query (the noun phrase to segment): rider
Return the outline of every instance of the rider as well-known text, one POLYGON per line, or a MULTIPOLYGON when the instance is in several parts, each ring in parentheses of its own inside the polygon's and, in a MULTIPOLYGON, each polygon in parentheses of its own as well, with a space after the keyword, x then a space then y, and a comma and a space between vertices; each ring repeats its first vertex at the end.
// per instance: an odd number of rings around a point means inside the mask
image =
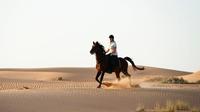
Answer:
POLYGON ((109 36, 110 42, 109 49, 105 52, 108 53, 109 57, 110 57, 109 60, 109 66, 110 64, 109 68, 111 68, 108 70, 112 71, 113 68, 117 67, 119 63, 118 60, 117 45, 114 39, 114 36, 112 35, 109 36))

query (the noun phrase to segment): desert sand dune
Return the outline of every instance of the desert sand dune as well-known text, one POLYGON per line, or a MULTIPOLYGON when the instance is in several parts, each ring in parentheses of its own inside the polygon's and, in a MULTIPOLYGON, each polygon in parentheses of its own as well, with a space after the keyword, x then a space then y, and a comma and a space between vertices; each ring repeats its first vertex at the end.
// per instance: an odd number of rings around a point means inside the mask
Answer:
MULTIPOLYGON (((53 80, 57 80, 59 76, 60 77, 64 77, 64 74, 65 73, 51 72, 37 72, 21 71, 2 71, 0 72, 0 76, 1 78, 10 79, 14 79, 29 80, 44 80, 48 81, 53 80)), ((73 76, 72 74, 69 74, 65 75, 65 76, 71 77, 69 76, 73 76)))
MULTIPOLYGON (((96 76, 95 69, 93 68, 43 68, 39 69, 1 69, 0 72, 0 77, 1 83, 0 89, 17 89, 25 87, 34 88, 62 88, 66 87, 70 88, 75 87, 80 88, 82 84, 83 85, 90 87, 95 88, 97 84, 95 80, 95 74, 96 76), (58 77, 62 77, 62 81, 58 81, 58 77)), ((149 67, 144 67, 147 68, 143 71, 138 71, 134 72, 130 66, 129 69, 130 74, 132 74, 131 84, 130 86, 130 81, 127 79, 123 79, 119 82, 115 79, 115 74, 106 74, 104 78, 104 81, 108 83, 112 83, 112 85, 108 87, 104 85, 104 88, 111 89, 130 88, 133 86, 140 84, 140 83, 157 77, 161 77, 178 76, 185 74, 190 74, 187 72, 183 72, 172 70, 164 69, 149 67)), ((123 77, 123 75, 121 72, 121 76, 123 77)))
POLYGON ((73 80, 71 81, 78 80, 84 80, 91 79, 92 76, 93 78, 95 73, 96 75, 96 70, 93 68, 39 68, 25 69, 22 68, 18 69, 0 69, 0 77, 6 76, 8 78, 12 78, 12 76, 10 77, 5 74, 8 73, 9 75, 13 75, 16 78, 21 79, 19 78, 30 79, 35 79, 32 77, 35 77, 39 79, 43 77, 43 75, 45 79, 45 76, 48 80, 48 77, 53 77, 51 78, 55 79, 59 77, 62 77, 67 80, 73 80))
POLYGON ((182 76, 178 76, 181 77, 189 82, 194 83, 198 81, 200 81, 200 71, 187 75, 182 76))
POLYGON ((96 72, 94 68, 52 68, 30 69, 0 69, 0 111, 5 112, 26 112, 30 111, 37 112, 68 112, 66 111, 75 112, 92 112, 96 111, 103 112, 130 112, 134 111, 137 106, 141 104, 147 107, 152 107, 156 103, 163 103, 167 100, 182 100, 186 101, 191 104, 196 106, 200 106, 200 86, 195 84, 195 87, 189 86, 191 87, 184 88, 177 86, 173 87, 166 85, 161 88, 157 88, 154 86, 148 89, 148 86, 144 86, 144 88, 139 88, 140 84, 149 84, 148 80, 158 78, 162 78, 174 76, 183 76, 191 73, 165 69, 156 68, 150 67, 144 67, 147 68, 143 71, 134 71, 129 66, 129 71, 132 75, 131 82, 128 78, 124 78, 123 77, 121 81, 117 81, 114 74, 106 74, 104 80, 104 85, 102 85, 102 89, 98 89, 96 88, 98 84, 95 80, 96 72), (58 80, 60 76, 62 78, 58 80))

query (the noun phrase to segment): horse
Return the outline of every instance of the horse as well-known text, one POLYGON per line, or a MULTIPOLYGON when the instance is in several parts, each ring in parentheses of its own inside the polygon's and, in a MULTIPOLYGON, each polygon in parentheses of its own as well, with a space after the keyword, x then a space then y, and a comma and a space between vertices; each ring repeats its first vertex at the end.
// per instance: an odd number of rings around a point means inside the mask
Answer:
POLYGON ((123 57, 118 57, 119 62, 119 66, 113 67, 112 72, 108 71, 109 67, 110 64, 108 63, 110 62, 109 59, 110 59, 108 54, 107 56, 106 53, 103 45, 102 45, 97 41, 98 42, 93 42, 92 49, 91 47, 90 53, 91 55, 95 54, 96 58, 96 68, 97 72, 95 80, 96 78, 96 81, 100 84, 96 87, 99 88, 101 88, 102 83, 103 79, 105 73, 110 73, 115 72, 116 76, 116 78, 117 78, 119 82, 120 80, 120 74, 121 72, 127 77, 131 78, 131 76, 128 72, 128 63, 129 61, 132 65, 133 70, 144 70, 144 67, 137 67, 134 63, 130 57, 126 57, 122 58, 123 57), (99 79, 100 76, 100 81, 99 79))

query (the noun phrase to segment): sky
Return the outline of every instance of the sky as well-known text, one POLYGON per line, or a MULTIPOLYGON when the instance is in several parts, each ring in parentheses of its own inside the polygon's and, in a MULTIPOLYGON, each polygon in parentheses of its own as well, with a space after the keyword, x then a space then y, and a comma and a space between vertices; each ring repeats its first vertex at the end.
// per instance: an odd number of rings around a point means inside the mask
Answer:
POLYGON ((89 53, 93 41, 98 41, 108 48, 109 42, 108 35, 113 34, 117 43, 119 56, 122 57, 128 56, 132 58, 137 65, 141 65, 165 68, 187 71, 200 71, 200 0, 0 0, 0 68, 27 68, 50 67, 94 67, 96 63, 95 56, 89 53))

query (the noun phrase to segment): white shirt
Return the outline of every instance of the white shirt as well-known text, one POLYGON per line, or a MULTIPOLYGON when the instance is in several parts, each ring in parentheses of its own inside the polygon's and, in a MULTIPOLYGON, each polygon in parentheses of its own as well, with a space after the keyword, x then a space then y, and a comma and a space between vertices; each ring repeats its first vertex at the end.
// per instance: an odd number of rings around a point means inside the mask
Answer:
POLYGON ((118 56, 116 55, 118 55, 117 50, 117 45, 115 41, 111 42, 110 41, 109 50, 109 54, 114 55, 118 56), (114 47, 116 50, 117 51, 114 51, 114 47))

